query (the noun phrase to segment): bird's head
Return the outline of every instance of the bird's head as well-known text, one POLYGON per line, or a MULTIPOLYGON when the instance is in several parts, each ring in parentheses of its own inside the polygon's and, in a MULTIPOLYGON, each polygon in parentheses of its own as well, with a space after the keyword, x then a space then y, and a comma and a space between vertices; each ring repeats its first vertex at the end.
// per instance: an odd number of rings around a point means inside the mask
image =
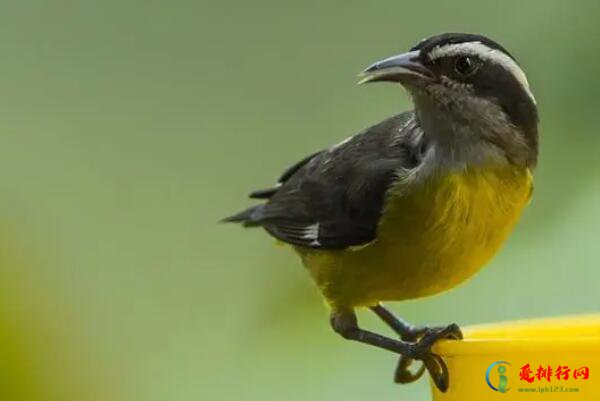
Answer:
POLYGON ((409 51, 372 64, 362 74, 360 83, 385 81, 401 83, 412 95, 418 117, 423 128, 442 141, 446 140, 465 144, 484 143, 499 148, 511 162, 533 166, 537 159, 538 135, 538 115, 536 101, 531 91, 525 74, 515 59, 504 47, 492 40, 480 35, 457 33, 448 33, 431 37, 420 42, 409 51))

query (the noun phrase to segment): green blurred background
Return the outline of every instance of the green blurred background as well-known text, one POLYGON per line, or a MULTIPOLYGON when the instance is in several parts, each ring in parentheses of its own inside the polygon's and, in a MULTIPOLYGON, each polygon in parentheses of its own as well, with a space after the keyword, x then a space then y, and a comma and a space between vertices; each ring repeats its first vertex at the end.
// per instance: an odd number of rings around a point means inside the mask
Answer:
MULTIPOLYGON (((391 383, 395 356, 339 339, 329 328, 327 309, 294 254, 259 231, 216 224, 217 220, 248 205, 247 191, 268 186, 286 166, 313 151, 329 145, 410 105, 407 95, 391 85, 355 86, 356 74, 369 63, 406 49, 425 36, 445 31, 480 32, 495 38, 517 56, 526 70, 542 114, 542 147, 534 200, 503 252, 476 278, 452 292, 430 299, 393 305, 394 310, 415 322, 468 324, 520 318, 598 311, 600 196, 598 159, 600 112, 599 1, 469 1, 435 2, 381 1, 282 2, 273 0, 241 1, 0 1, 0 223, 0 400, 301 400, 428 400, 427 381, 402 387, 391 383)), ((384 332, 385 328, 367 313, 359 314, 364 325, 384 332)))

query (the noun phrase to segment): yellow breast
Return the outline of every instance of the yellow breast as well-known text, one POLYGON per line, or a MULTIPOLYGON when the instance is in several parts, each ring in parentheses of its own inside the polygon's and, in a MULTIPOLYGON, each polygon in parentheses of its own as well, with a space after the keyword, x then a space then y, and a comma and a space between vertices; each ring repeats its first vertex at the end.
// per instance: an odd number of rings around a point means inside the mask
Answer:
POLYGON ((452 288, 477 272, 498 250, 516 223, 532 192, 532 178, 529 170, 513 167, 491 168, 472 168, 430 179, 407 193, 395 195, 392 189, 379 225, 377 239, 367 246, 339 251, 321 251, 298 249, 305 265, 321 289, 329 303, 334 307, 350 307, 373 304, 379 301, 408 299, 430 295, 452 288))

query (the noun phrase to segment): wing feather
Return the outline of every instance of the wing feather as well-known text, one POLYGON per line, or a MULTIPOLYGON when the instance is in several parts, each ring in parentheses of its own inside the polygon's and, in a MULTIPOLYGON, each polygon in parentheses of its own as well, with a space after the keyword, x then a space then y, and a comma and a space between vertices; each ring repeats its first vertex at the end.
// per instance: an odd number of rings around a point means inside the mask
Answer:
POLYGON ((368 129, 335 147, 312 154, 286 170, 280 177, 278 186, 265 190, 255 191, 250 196, 268 200, 260 206, 260 213, 246 213, 253 221, 243 221, 246 226, 261 226, 269 233, 280 240, 294 245, 318 249, 339 249, 366 244, 374 240, 388 190, 396 182, 398 170, 413 168, 419 159, 415 152, 423 148, 408 134, 414 126, 406 123, 415 116, 411 112, 398 115, 368 129))

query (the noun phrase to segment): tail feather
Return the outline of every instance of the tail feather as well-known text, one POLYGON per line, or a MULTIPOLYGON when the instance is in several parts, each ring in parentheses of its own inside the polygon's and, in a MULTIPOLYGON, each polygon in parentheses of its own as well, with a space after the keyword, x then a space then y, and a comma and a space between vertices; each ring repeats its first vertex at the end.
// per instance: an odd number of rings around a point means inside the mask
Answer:
POLYGON ((231 216, 225 218, 220 221, 226 223, 241 223, 245 227, 253 227, 261 225, 260 220, 262 210, 265 205, 256 205, 251 207, 231 216))

